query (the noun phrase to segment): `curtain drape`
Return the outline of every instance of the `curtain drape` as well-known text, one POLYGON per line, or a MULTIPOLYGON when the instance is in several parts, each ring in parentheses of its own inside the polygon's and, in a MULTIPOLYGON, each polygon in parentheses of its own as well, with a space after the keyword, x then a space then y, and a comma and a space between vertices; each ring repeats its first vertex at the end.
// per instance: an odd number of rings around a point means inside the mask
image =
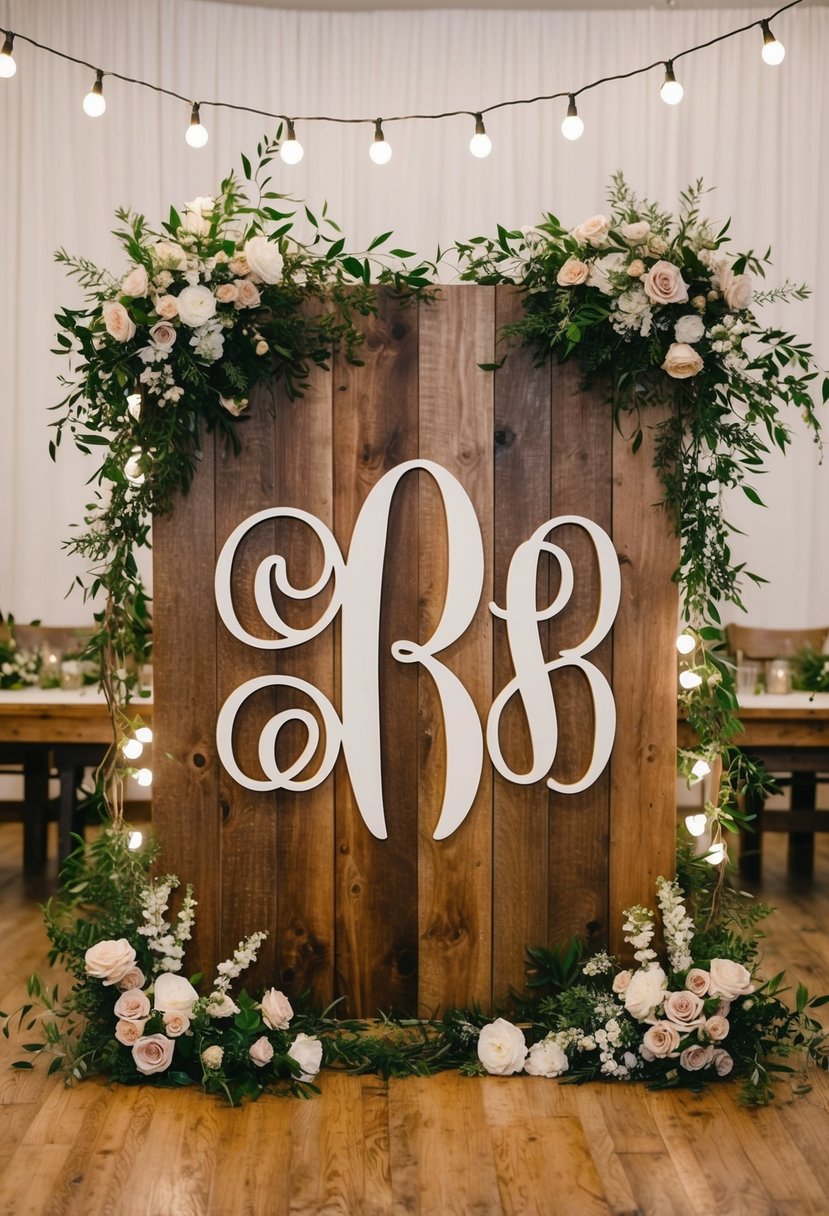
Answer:
MULTIPOLYGON (((736 246, 762 252, 772 243, 775 263, 767 281, 807 280, 814 293, 805 303, 765 309, 764 316, 815 343, 824 364, 829 362, 829 240, 823 211, 828 179, 829 92, 825 83, 829 9, 814 7, 789 12, 774 24, 788 55, 779 69, 762 64, 757 30, 679 62, 686 100, 674 109, 659 101, 660 72, 590 91, 579 100, 586 134, 574 145, 561 138, 562 103, 505 108, 486 119, 494 152, 481 162, 468 153, 471 119, 385 126, 393 160, 380 169, 367 158, 371 128, 304 124, 297 130, 307 152, 299 167, 275 166, 275 188, 329 207, 355 248, 392 227, 398 244, 433 256, 436 247, 496 227, 529 224, 549 209, 571 224, 603 208, 608 175, 621 168, 637 191, 670 205, 680 189, 700 176, 713 188, 707 208, 715 218, 731 217, 736 246)), ((129 204, 157 222, 173 203, 213 192, 222 175, 271 128, 265 120, 228 111, 204 111, 211 141, 200 151, 185 146, 189 107, 142 89, 106 79, 107 113, 93 122, 80 109, 93 73, 17 43, 17 77, 0 81, 3 164, 0 191, 4 267, 0 287, 0 610, 53 623, 78 622, 90 615, 78 597, 63 598, 77 569, 60 552, 61 540, 81 516, 92 462, 63 449, 55 466, 47 458, 49 407, 60 398, 61 361, 51 356, 56 308, 80 301, 80 290, 51 259, 58 245, 121 270, 112 229, 114 207, 129 204)), ((571 12, 458 11, 347 13, 279 11, 194 0, 144 0, 136 6, 97 0, 0 0, 2 24, 99 65, 173 88, 186 96, 221 99, 275 111, 365 116, 486 106, 502 100, 565 89, 672 54, 764 14, 756 9, 571 12)), ((769 509, 758 509, 739 496, 727 507, 731 520, 748 534, 735 540, 735 554, 770 581, 762 591, 745 588, 753 623, 794 627, 829 623, 829 478, 797 417, 791 419, 796 438, 787 460, 773 459, 759 489, 769 509)))

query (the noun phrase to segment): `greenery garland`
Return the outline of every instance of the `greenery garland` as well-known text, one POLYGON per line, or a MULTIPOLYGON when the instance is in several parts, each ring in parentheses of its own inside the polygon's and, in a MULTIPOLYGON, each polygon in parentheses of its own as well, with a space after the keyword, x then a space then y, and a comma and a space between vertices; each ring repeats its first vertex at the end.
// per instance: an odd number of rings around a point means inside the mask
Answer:
MULTIPOLYGON (((722 886, 724 867, 685 861, 682 885, 661 880, 658 891, 668 955, 664 969, 651 948, 653 913, 629 908, 624 931, 640 967, 628 972, 603 954, 583 962, 579 946, 529 951, 531 999, 517 1002, 525 1028, 471 1011, 450 1012, 439 1022, 386 1023, 381 1034, 302 1008, 295 1014, 283 993, 229 996, 229 985, 253 959, 264 935, 252 934, 223 965, 205 996, 179 974, 196 904, 187 890, 175 925, 165 917, 176 878, 147 879, 153 851, 131 852, 120 813, 121 751, 114 745, 98 786, 115 822, 67 865, 62 896, 45 910, 53 957, 67 964, 74 986, 63 1002, 35 976, 19 1024, 43 1029, 45 1041, 23 1045, 36 1057, 45 1049, 69 1079, 102 1070, 125 1082, 200 1083, 234 1102, 280 1085, 305 1093, 322 1063, 398 1075, 460 1065, 465 1071, 530 1072, 574 1079, 643 1077, 655 1084, 697 1086, 735 1071, 752 1103, 769 1099, 774 1057, 803 1048, 826 1066, 825 1038, 810 1011, 827 1001, 798 988, 794 1012, 779 1001, 779 980, 757 981, 757 923, 768 910, 751 906, 722 886)), ((59 312, 59 351, 75 361, 51 445, 53 457, 67 429, 81 451, 104 448, 83 530, 66 544, 91 565, 83 594, 106 596, 93 641, 119 742, 128 726, 127 701, 149 644, 149 614, 134 552, 147 542, 151 513, 166 513, 192 480, 205 427, 239 449, 241 422, 255 386, 282 379, 290 396, 301 396, 311 364, 325 367, 336 350, 358 363, 360 338, 354 318, 376 311, 374 284, 385 284, 408 298, 430 295, 439 268, 397 248, 385 259, 376 252, 392 235, 384 232, 361 255, 349 254, 335 221, 271 190, 268 166, 278 149, 279 135, 259 143, 255 168, 243 157, 244 182, 231 173, 215 198, 196 199, 154 232, 140 215, 120 210, 118 236, 132 264, 120 280, 60 250, 57 257, 85 287, 87 307, 59 312), (298 215, 313 234, 303 243, 294 229, 298 215)), ((523 294, 524 316, 503 332, 531 346, 539 363, 576 356, 586 376, 608 379, 616 422, 640 445, 649 407, 668 399, 674 410, 657 427, 656 462, 682 545, 677 580, 694 649, 685 666, 696 684, 682 698, 705 757, 723 764, 718 801, 707 806, 713 841, 738 824, 737 793, 762 780, 729 743, 739 728, 730 666, 723 652, 719 608, 724 601, 740 606, 741 579, 763 580, 732 561, 722 491, 735 486, 760 503, 751 483, 771 445, 785 450, 791 436, 779 408, 793 405, 819 435, 811 394, 818 376, 810 348, 783 331, 760 327, 753 305, 808 294, 802 285, 754 293, 751 274, 763 276, 768 255, 725 253, 727 225, 716 230, 701 215, 702 183, 683 193, 678 217, 639 201, 619 175, 613 179, 609 211, 568 230, 549 214, 538 227, 472 239, 455 247, 464 281, 514 284, 523 294)))

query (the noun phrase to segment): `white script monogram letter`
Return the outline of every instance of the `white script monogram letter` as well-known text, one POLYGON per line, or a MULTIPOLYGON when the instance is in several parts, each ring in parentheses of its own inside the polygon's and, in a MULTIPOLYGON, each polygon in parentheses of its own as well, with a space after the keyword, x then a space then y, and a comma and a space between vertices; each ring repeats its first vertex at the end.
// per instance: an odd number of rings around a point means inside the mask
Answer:
MULTIPOLYGON (((228 697, 217 719, 217 743, 220 760, 235 782, 253 790, 309 790, 329 777, 341 745, 357 804, 368 829, 379 838, 387 837, 382 787, 378 637, 388 524, 393 495, 401 479, 411 471, 426 471, 438 485, 445 513, 448 550, 447 586, 441 616, 432 636, 424 642, 395 640, 390 651, 398 663, 418 663, 432 678, 440 699, 446 739, 446 770, 442 805, 433 837, 441 840, 455 831, 469 813, 479 785, 483 760, 483 734, 478 713, 461 679, 435 657, 463 635, 478 608, 484 575, 484 559, 480 528, 469 496, 454 476, 433 461, 404 462, 385 475, 370 492, 357 518, 346 562, 329 528, 311 513, 287 507, 268 508, 249 517, 229 536, 216 563, 215 590, 218 611, 229 632, 251 647, 274 650, 297 646, 321 633, 341 613, 341 717, 321 691, 304 680, 276 674, 248 680, 228 697), (312 529, 323 549, 323 568, 314 585, 301 589, 290 582, 285 557, 275 554, 261 561, 254 576, 254 600, 261 619, 277 637, 259 638, 239 623, 233 603, 232 572, 235 553, 246 534, 259 523, 280 518, 297 519, 312 529), (237 765, 232 741, 235 718, 246 699, 263 688, 294 688, 309 697, 319 712, 324 733, 322 758, 315 773, 303 779, 301 773, 311 762, 321 739, 316 716, 300 708, 275 713, 261 733, 258 752, 265 780, 248 777, 237 765), (271 587, 290 600, 310 599, 332 583, 330 602, 313 625, 294 629, 279 615, 271 587), (276 762, 276 743, 281 728, 291 722, 302 724, 307 739, 300 755, 283 771, 276 762)), ((505 620, 515 675, 493 702, 487 725, 487 743, 494 765, 509 781, 532 783, 549 774, 557 749, 558 725, 549 672, 570 665, 584 672, 593 699, 595 726, 592 759, 578 782, 563 786, 549 777, 548 786, 571 794, 592 785, 608 760, 615 731, 615 705, 605 677, 584 657, 607 635, 617 612, 620 590, 619 567, 611 541, 598 525, 578 516, 563 516, 545 523, 517 550, 508 569, 506 609, 490 605, 493 614, 505 620), (572 564, 563 549, 544 538, 563 524, 577 524, 589 533, 597 554, 602 589, 597 619, 587 639, 547 662, 541 648, 537 624, 563 610, 575 586, 572 564), (522 698, 530 731, 533 761, 527 773, 513 773, 502 755, 498 736, 500 715, 516 693, 522 698), (561 585, 553 603, 539 612, 535 598, 536 572, 541 553, 549 553, 559 564, 561 585)))

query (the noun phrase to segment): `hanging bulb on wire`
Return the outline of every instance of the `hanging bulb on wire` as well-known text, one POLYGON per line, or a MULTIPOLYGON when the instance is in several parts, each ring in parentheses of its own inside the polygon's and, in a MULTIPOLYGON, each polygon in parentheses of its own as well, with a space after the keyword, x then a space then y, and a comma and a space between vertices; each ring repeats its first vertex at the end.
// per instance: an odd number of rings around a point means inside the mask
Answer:
POLYGON ((684 631, 676 638, 676 648, 679 653, 685 655, 694 651, 696 647, 696 638, 686 631, 684 631))
POLYGON ((293 165, 299 163, 302 159, 304 155, 304 148, 296 137, 293 120, 288 119, 286 137, 280 148, 279 155, 283 162, 289 165, 293 165))
POLYGON ((390 160, 392 153, 392 149, 389 143, 385 139, 382 127, 382 120, 378 118, 375 124, 375 130, 374 139, 369 149, 369 156, 374 163, 380 165, 385 164, 390 160))
POLYGON ((185 139, 189 146, 196 148, 203 147, 208 141, 209 136, 205 127, 201 124, 200 115, 200 108, 198 103, 193 103, 191 113, 190 123, 185 134, 185 139))
POLYGON ((94 118, 104 114, 106 107, 106 103, 103 93, 103 71, 96 69, 96 78, 90 90, 84 98, 83 103, 84 112, 89 116, 94 118))
POLYGON ((771 30, 768 20, 764 20, 760 22, 763 35, 763 46, 761 54, 764 61, 767 65, 776 66, 782 62, 785 56, 785 47, 776 39, 771 30))
POLYGON ((15 61, 13 57, 13 52, 14 34, 7 31, 1 52, 0 53, 0 77, 5 78, 10 78, 14 76, 17 70, 15 61))
POLYGON ((583 133, 584 129, 584 124, 578 114, 575 98, 575 94, 570 94, 567 114, 561 125, 561 131, 565 138, 571 141, 579 139, 583 133))
POLYGON ((470 152, 477 158, 484 158, 489 155, 492 149, 492 144, 490 139, 486 133, 481 113, 475 113, 475 132, 469 143, 470 152))
POLYGON ((696 672, 689 670, 683 670, 679 676, 679 682, 683 689, 690 690, 697 688, 702 684, 702 677, 696 672))
POLYGON ((684 95, 684 90, 682 85, 676 80, 673 68, 673 61, 671 60, 665 62, 665 77, 660 92, 660 96, 665 103, 672 106, 678 104, 682 99, 684 95))

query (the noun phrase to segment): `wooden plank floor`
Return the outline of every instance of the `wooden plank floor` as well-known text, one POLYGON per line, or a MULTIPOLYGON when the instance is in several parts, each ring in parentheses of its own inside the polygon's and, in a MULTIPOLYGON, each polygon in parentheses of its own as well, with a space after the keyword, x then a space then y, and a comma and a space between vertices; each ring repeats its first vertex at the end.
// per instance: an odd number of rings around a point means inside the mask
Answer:
MULTIPOLYGON (((10 1215, 225 1216, 310 1216, 322 1213, 373 1216, 389 1213, 574 1216, 604 1213, 694 1216, 829 1213, 829 1077, 812 1072, 813 1090, 797 1100, 784 1085, 773 1107, 755 1113, 740 1109, 733 1087, 720 1086, 699 1097, 608 1084, 577 1089, 538 1078, 468 1080, 453 1074, 383 1084, 378 1079, 325 1075, 322 1097, 309 1102, 271 1099, 233 1111, 195 1092, 117 1089, 92 1081, 70 1091, 41 1073, 15 1074, 6 1067, 16 1050, 0 1038, 0 1212, 10 1215)), ((785 874, 784 837, 767 838, 767 872, 762 894, 780 908, 769 934, 767 956, 771 968, 787 965, 815 991, 829 991, 829 839, 820 841, 815 884, 790 886, 785 874)), ((45 940, 36 903, 49 889, 20 879, 20 827, 0 824, 0 1007, 8 1010, 23 1001, 25 976, 43 959, 45 940)))

